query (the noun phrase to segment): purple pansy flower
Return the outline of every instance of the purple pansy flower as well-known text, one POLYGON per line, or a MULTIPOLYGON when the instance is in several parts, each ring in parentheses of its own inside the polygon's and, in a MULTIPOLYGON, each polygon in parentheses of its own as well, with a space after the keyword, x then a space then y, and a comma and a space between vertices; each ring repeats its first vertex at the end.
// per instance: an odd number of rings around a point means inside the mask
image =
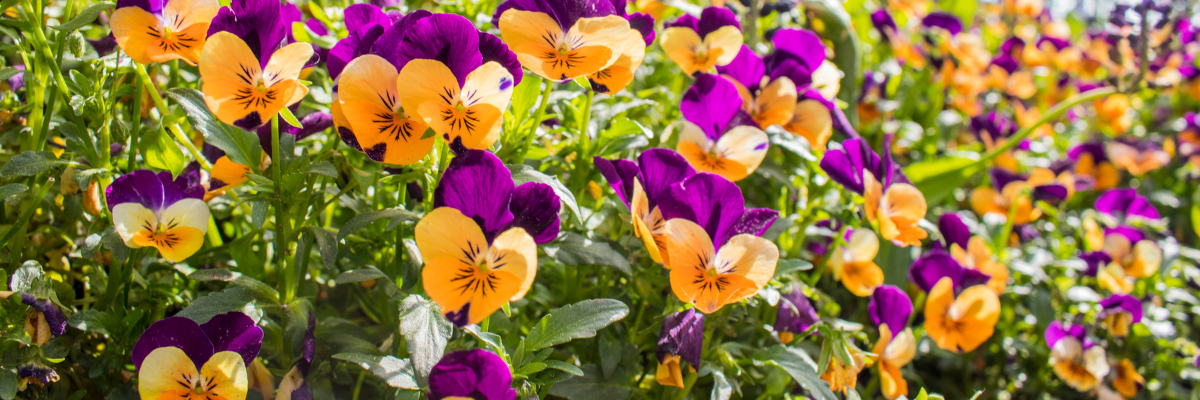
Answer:
POLYGON ((438 400, 451 397, 458 398, 471 398, 477 400, 514 400, 518 393, 511 387, 512 377, 507 364, 501 357, 482 349, 456 351, 445 355, 433 368, 429 376, 429 390, 428 397, 432 400, 438 400))
POLYGON ((147 170, 140 170, 121 176, 106 189, 106 198, 116 231, 130 248, 151 247, 157 248, 162 256, 172 262, 180 261, 195 253, 202 246, 209 223, 209 208, 203 200, 205 190, 196 177, 186 173, 173 180, 170 172, 155 173, 147 170))
POLYGON ((263 331, 249 316, 240 312, 230 312, 214 316, 202 325, 183 317, 169 317, 151 324, 138 340, 132 350, 132 360, 138 372, 138 387, 142 398, 154 398, 182 390, 196 394, 198 398, 211 397, 233 398, 245 393, 248 378, 247 367, 257 356, 262 345, 263 331))
POLYGON ((963 28, 963 23, 958 17, 952 14, 944 12, 931 12, 923 18, 921 22, 923 27, 930 28, 938 28, 943 29, 950 33, 952 37, 962 32, 963 28))
POLYGON ((802 290, 797 286, 788 293, 782 295, 777 308, 777 315, 774 330, 779 333, 780 339, 784 344, 790 343, 796 334, 801 334, 820 321, 818 314, 811 302, 804 294, 802 290))
POLYGON ((993 111, 973 117, 970 122, 970 127, 980 141, 991 147, 999 144, 999 140, 1006 139, 1016 133, 1019 129, 1017 123, 1008 116, 993 111))
POLYGON ((685 311, 676 313, 666 316, 661 327, 656 353, 659 364, 656 375, 657 381, 661 384, 683 387, 683 378, 680 361, 686 361, 692 369, 699 369, 700 365, 704 336, 704 325, 705 315, 696 312, 695 308, 690 308, 685 311))
POLYGON ((1086 268, 1083 273, 1085 275, 1091 277, 1097 276, 1099 270, 1105 267, 1108 263, 1112 262, 1112 258, 1104 251, 1092 251, 1083 253, 1080 257, 1086 264, 1086 268))
POLYGON ((824 154, 819 166, 828 174, 830 178, 852 191, 859 194, 865 193, 866 183, 864 173, 870 173, 885 189, 893 183, 909 183, 908 179, 903 173, 900 166, 891 162, 890 152, 884 152, 888 157, 882 158, 870 148, 865 139, 859 138, 852 138, 841 143, 842 149, 831 149, 824 154))
POLYGON ((1133 296, 1125 294, 1115 294, 1100 301, 1101 312, 1097 317, 1114 336, 1122 337, 1127 336, 1131 325, 1138 323, 1142 320, 1144 312, 1142 302, 1137 298, 1133 296))
POLYGON ((20 293, 21 303, 32 307, 25 329, 30 335, 34 343, 40 346, 46 344, 52 338, 60 336, 66 332, 67 320, 62 311, 49 300, 38 300, 34 295, 27 293, 20 293), (41 326, 44 321, 45 326, 41 326))
POLYGON ((698 74, 695 83, 684 95, 679 109, 687 121, 679 134, 677 149, 698 171, 713 173, 734 181, 743 179, 755 170, 765 157, 769 144, 769 138, 759 127, 758 123, 742 108, 743 100, 735 84, 731 81, 718 75, 698 74))
POLYGON ((880 327, 887 326, 893 337, 907 328, 909 318, 913 312, 914 307, 908 295, 898 287, 886 284, 876 288, 870 297, 868 312, 873 323, 880 327))
POLYGON ((1114 189, 1107 191, 1096 199, 1095 208, 1100 214, 1115 219, 1153 221, 1161 219, 1160 214, 1148 199, 1138 194, 1136 189, 1130 188, 1114 189))
POLYGON ((1061 341, 1065 339, 1071 339, 1076 341, 1081 344, 1084 350, 1088 349, 1094 345, 1086 336, 1086 330, 1084 326, 1080 325, 1074 325, 1069 328, 1065 328, 1061 322, 1057 321, 1052 321, 1044 332, 1044 338, 1048 347, 1052 349, 1061 341))
POLYGON ((946 248, 950 248, 953 245, 957 245, 964 250, 968 248, 968 244, 972 235, 969 228, 957 213, 950 212, 942 215, 939 219, 937 228, 946 242, 946 248))
POLYGON ((952 281, 955 293, 960 293, 968 287, 989 283, 990 276, 974 269, 965 268, 948 253, 943 251, 929 251, 916 260, 909 270, 908 275, 909 280, 923 291, 928 292, 943 278, 949 277, 952 281))
POLYGON ((778 216, 778 211, 764 208, 746 209, 740 188, 732 182, 713 174, 699 173, 671 186, 669 194, 660 199, 659 205, 664 221, 679 218, 691 221, 703 228, 718 249, 732 237, 742 234, 760 236, 768 229, 778 216))
POLYGON ((519 186, 514 185, 510 171, 499 158, 489 152, 480 150, 460 150, 447 169, 434 193, 434 207, 453 207, 477 223, 490 242, 499 234, 513 227, 521 227, 540 245, 551 241, 558 236, 560 225, 559 212, 561 205, 557 195, 549 185, 535 182, 526 183, 519 186))

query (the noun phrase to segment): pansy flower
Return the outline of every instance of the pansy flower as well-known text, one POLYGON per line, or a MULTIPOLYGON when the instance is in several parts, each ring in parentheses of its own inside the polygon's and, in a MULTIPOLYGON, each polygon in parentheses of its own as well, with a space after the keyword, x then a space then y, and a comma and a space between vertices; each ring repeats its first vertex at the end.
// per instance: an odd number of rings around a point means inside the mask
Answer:
POLYGON ((683 71, 690 75, 700 72, 708 72, 718 66, 726 65, 732 62, 738 54, 743 41, 741 27, 736 15, 730 10, 722 7, 706 7, 699 18, 686 14, 666 24, 662 36, 661 45, 668 58, 678 64, 683 71))
MULTIPOLYGON (((909 183, 898 165, 891 161, 889 151, 882 160, 860 137, 842 142, 842 148, 829 150, 822 158, 820 166, 832 179, 849 189, 864 196, 867 221, 878 224, 880 236, 901 246, 920 245, 920 241, 928 236, 927 232, 918 226, 918 221, 924 218, 927 208, 923 194, 909 183)), ((885 140, 885 149, 890 145, 890 137, 885 140)))
POLYGON ((58 374, 51 368, 37 361, 36 360, 17 366, 17 378, 18 376, 17 388, 20 392, 26 390, 30 384, 41 387, 59 380, 58 374))
POLYGON ((21 299, 21 303, 31 307, 25 319, 24 325, 25 331, 29 336, 33 345, 42 346, 48 343, 52 338, 60 336, 66 333, 67 321, 66 317, 61 310, 49 300, 38 300, 33 294, 18 292, 0 291, 0 298, 7 298, 16 293, 21 299))
POLYGON ((1072 148, 1068 153, 1068 159, 1074 163, 1074 172, 1077 176, 1077 181, 1081 182, 1081 189, 1088 188, 1099 190, 1104 190, 1112 188, 1119 184, 1120 176, 1118 171, 1108 157, 1102 144, 1094 143, 1087 143, 1072 148))
POLYGON ((520 64, 538 76, 557 82, 563 82, 579 77, 591 75, 617 63, 624 51, 630 37, 630 22, 617 13, 611 0, 506 0, 497 7, 492 19, 492 25, 498 27, 503 39, 516 54, 520 64))
POLYGON ((1137 279, 1151 276, 1157 272, 1162 262, 1163 252, 1160 246, 1152 239, 1147 239, 1143 233, 1135 228, 1128 226, 1119 226, 1112 228, 1106 228, 1103 251, 1112 259, 1111 263, 1121 267, 1124 271, 1124 275, 1137 279))
POLYGON ((1053 369, 1057 376, 1070 386, 1083 393, 1096 387, 1111 370, 1103 348, 1095 345, 1086 337, 1086 332, 1083 326, 1075 325, 1067 329, 1058 321, 1053 321, 1046 330, 1044 336, 1047 345, 1051 350, 1050 356, 1053 369))
POLYGON ((1108 190, 1096 199, 1095 208, 1103 222, 1110 225, 1116 225, 1122 223, 1152 223, 1160 221, 1161 217, 1158 211, 1147 198, 1137 193, 1137 189, 1130 188, 1108 190))
MULTIPOLYGON (((1041 216, 1042 211, 1034 205, 1035 198, 1034 192, 1039 190, 1031 186, 1027 181, 1028 177, 1003 168, 991 168, 990 173, 991 181, 994 188, 984 186, 973 189, 970 196, 970 203, 975 212, 981 215, 992 214, 1013 218, 1012 224, 1023 225, 1032 222, 1041 216)), ((1066 189, 1060 185, 1056 185, 1046 191, 1053 191, 1053 196, 1061 195, 1060 199, 1066 198, 1066 189)))
POLYGON ((281 3, 271 0, 235 0, 231 5, 220 10, 209 28, 208 41, 200 55, 199 70, 203 83, 202 88, 208 108, 223 122, 248 130, 254 129, 267 123, 282 109, 298 102, 308 94, 308 88, 299 81, 299 74, 313 56, 313 46, 308 43, 294 43, 284 46, 288 25, 282 18, 281 3))
POLYGON ((1145 378, 1137 372, 1136 368, 1129 359, 1122 359, 1113 369, 1114 376, 1112 381, 1112 385, 1114 389, 1123 396, 1130 399, 1135 398, 1140 390, 1145 386, 1145 378))
POLYGON ((928 294, 925 305, 926 331, 942 349, 963 353, 972 351, 990 337, 999 318, 1000 304, 997 294, 984 284, 989 280, 988 276, 978 271, 962 267, 947 252, 933 251, 925 254, 914 263, 908 274, 909 280, 928 294))
POLYGON ((696 313, 694 307, 689 309, 666 316, 663 322, 657 344, 656 356, 659 363, 656 374, 656 381, 661 384, 684 388, 684 384, 681 361, 687 362, 690 369, 694 371, 700 366, 704 337, 704 326, 705 314, 696 313))
POLYGON ((783 129, 805 138, 813 148, 824 151, 832 136, 835 125, 844 130, 851 125, 845 120, 845 116, 835 103, 827 99, 817 89, 809 88, 801 91, 791 118, 783 125, 783 129))
POLYGON ((742 45, 736 57, 729 64, 717 67, 717 71, 724 77, 734 83, 742 99, 742 109, 763 129, 773 125, 781 125, 791 120, 796 107, 797 95, 796 86, 788 76, 772 77, 767 76, 764 62, 748 45, 742 45), (771 79, 764 83, 767 78, 771 79))
MULTIPOLYGON (((826 62, 826 47, 820 37, 813 31, 795 28, 785 28, 777 31, 772 35, 771 40, 775 50, 765 57, 763 61, 772 81, 782 77, 788 77, 798 89, 809 87, 817 87, 830 83, 826 82, 819 83, 814 81, 817 77, 817 72, 826 62)), ((835 73, 834 80, 840 79, 835 73)))
POLYGON ((106 197, 116 231, 129 248, 155 247, 164 258, 171 262, 181 261, 189 257, 202 247, 209 224, 210 214, 207 204, 203 200, 205 189, 184 176, 173 180, 170 172, 155 173, 147 170, 139 170, 119 177, 106 190, 106 197))
POLYGON ((843 343, 844 349, 833 350, 834 352, 849 355, 849 360, 843 360, 841 356, 830 356, 824 373, 819 377, 830 385, 830 389, 835 392, 841 392, 845 395, 856 387, 858 376, 872 361, 867 354, 847 340, 843 343))
POLYGON ((1095 100, 1093 103, 1097 117, 1096 122, 1097 127, 1114 135, 1122 135, 1132 128, 1133 122, 1132 116, 1128 112, 1133 109, 1131 101, 1125 94, 1114 94, 1095 100))
POLYGON ((221 4, 216 0, 122 0, 117 2, 116 9, 112 14, 109 21, 117 45, 136 62, 146 65, 156 62, 164 62, 176 59, 181 59, 194 66, 200 59, 201 51, 204 47, 211 22, 218 12, 221 4))
POLYGON ((633 81, 635 72, 641 65, 644 59, 646 50, 655 40, 655 18, 648 14, 639 12, 631 14, 625 12, 625 0, 613 0, 614 7, 618 15, 628 20, 630 28, 625 34, 625 40, 624 49, 614 63, 588 76, 591 86, 598 93, 613 94, 622 90, 633 81))
POLYGON ((1003 294, 1010 274, 1007 267, 994 259, 992 251, 982 237, 974 236, 969 239, 967 248, 958 247, 958 244, 953 244, 950 249, 951 256, 965 268, 978 271, 990 277, 986 285, 998 294, 1003 294))
POLYGON ((829 259, 829 266, 834 279, 841 282, 849 291, 857 296, 863 297, 870 296, 876 288, 883 284, 884 275, 882 270, 874 261, 879 249, 879 242, 875 233, 868 229, 855 229, 847 232, 846 242, 845 246, 836 247, 829 259))
POLYGON ((1148 173, 1162 168, 1170 164, 1171 157, 1158 143, 1148 140, 1135 141, 1115 140, 1109 144, 1108 155, 1115 167, 1127 171, 1135 177, 1140 177, 1148 173))
POLYGON ((772 277, 779 257, 778 249, 772 242, 759 237, 777 217, 777 211, 762 209, 745 209, 741 190, 732 182, 713 174, 699 173, 672 186, 668 195, 658 202, 666 225, 671 287, 678 298, 684 302, 694 304, 698 310, 707 314, 756 294, 772 277))
POLYGON ((784 345, 792 342, 797 334, 802 334, 821 321, 816 310, 801 288, 797 285, 788 293, 781 295, 777 308, 776 319, 773 329, 778 333, 779 339, 784 345))
POLYGON ((684 94, 679 110, 686 120, 679 134, 677 149, 697 170, 716 174, 733 181, 744 179, 757 168, 765 157, 769 144, 769 137, 742 108, 742 98, 735 83, 718 75, 698 74, 694 85, 684 94))
POLYGON ((503 358, 483 349, 453 351, 443 356, 428 375, 429 389, 428 397, 432 400, 469 398, 481 400, 514 400, 518 394, 511 386, 512 374, 503 358))
POLYGON ((1124 294, 1116 294, 1102 300, 1100 303, 1102 310, 1098 318, 1105 327, 1113 336, 1120 337, 1124 337, 1128 335, 1131 325, 1140 322, 1143 316, 1143 306, 1140 300, 1135 297, 1124 294))
POLYGON ((469 150, 458 147, 456 156, 451 162, 434 193, 434 209, 417 224, 415 231, 416 243, 426 264, 422 272, 424 288, 432 300, 438 303, 448 319, 457 326, 479 323, 509 301, 520 300, 533 284, 537 265, 537 244, 552 241, 559 233, 559 199, 549 185, 532 182, 515 186, 508 168, 494 154, 480 150, 469 150))
POLYGON ((669 193, 670 187, 695 174, 695 171, 683 156, 670 149, 654 148, 641 153, 637 163, 626 160, 607 160, 597 156, 594 160, 595 165, 630 210, 635 233, 643 242, 652 259, 669 267, 669 255, 666 244, 666 222, 659 207, 660 200, 669 193))
POLYGON ((871 296, 869 310, 873 322, 879 326, 880 336, 874 347, 873 351, 878 357, 876 361, 880 374, 881 389, 886 398, 895 399, 908 394, 908 385, 899 369, 912 361, 916 351, 916 341, 912 331, 907 329, 908 319, 913 310, 913 306, 907 294, 899 288, 891 285, 885 285, 878 288, 871 296))
POLYGON ((138 390, 143 399, 187 398, 244 399, 248 390, 247 365, 256 358, 262 345, 263 331, 248 315, 236 311, 217 315, 203 324, 198 324, 190 319, 182 317, 170 317, 154 322, 142 334, 132 349, 132 360, 138 372, 138 390))

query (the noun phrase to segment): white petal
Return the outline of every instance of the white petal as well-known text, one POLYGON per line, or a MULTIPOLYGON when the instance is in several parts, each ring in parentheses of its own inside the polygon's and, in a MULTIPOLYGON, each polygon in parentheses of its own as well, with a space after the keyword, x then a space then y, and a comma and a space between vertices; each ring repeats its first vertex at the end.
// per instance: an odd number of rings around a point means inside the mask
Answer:
POLYGON ((136 248, 140 247, 132 241, 134 234, 141 230, 148 230, 153 232, 158 222, 153 212, 138 203, 128 202, 130 203, 122 203, 114 206, 112 211, 115 230, 129 248, 136 248))
POLYGON ((210 212, 206 203, 200 199, 190 198, 186 198, 173 204, 163 211, 161 221, 170 229, 181 226, 186 226, 194 228, 198 230, 202 233, 206 233, 209 224, 210 212))

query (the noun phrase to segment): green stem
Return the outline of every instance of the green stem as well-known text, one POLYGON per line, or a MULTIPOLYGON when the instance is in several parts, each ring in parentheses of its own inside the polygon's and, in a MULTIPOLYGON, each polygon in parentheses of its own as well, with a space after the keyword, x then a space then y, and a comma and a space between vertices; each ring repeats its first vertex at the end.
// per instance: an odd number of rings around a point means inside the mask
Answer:
POLYGON ((132 123, 130 135, 130 147, 128 150, 127 170, 132 171, 135 166, 140 134, 141 120, 142 98, 140 90, 136 90, 134 94, 132 123))
MULTIPOLYGON (((1015 147, 1034 132, 1037 128, 1058 118, 1070 108, 1082 103, 1110 95, 1116 93, 1116 88, 1112 87, 1102 87, 1085 92, 1077 95, 1060 103, 1046 113, 1034 124, 1023 129, 1002 144, 986 154, 977 161, 975 165, 980 165, 1010 150, 1015 147)), ((954 172, 958 172, 961 170, 955 170, 954 172)))
POLYGON ((276 241, 275 245, 276 269, 283 279, 284 299, 285 304, 290 303, 296 290, 291 283, 292 273, 286 269, 286 240, 288 224, 286 213, 284 207, 283 197, 281 193, 283 161, 280 151, 281 151, 278 115, 274 115, 271 120, 272 144, 271 166, 274 190, 276 241))
POLYGON ((525 157, 536 135, 537 128, 545 117, 545 110, 547 106, 549 96, 553 88, 553 81, 542 78, 542 83, 544 87, 537 111, 534 115, 533 123, 525 135, 525 142, 523 148, 519 151, 514 163, 517 164, 523 163, 525 157))
POLYGON ((361 388, 365 378, 366 371, 364 368, 360 373, 357 379, 352 395, 352 400, 358 400, 361 388))
POLYGON ((685 400, 693 387, 698 378, 698 372, 688 372, 685 378, 684 384, 684 388, 681 389, 675 399, 676 400, 685 400))
MULTIPOLYGON (((134 62, 135 68, 144 86, 149 93, 155 106, 159 111, 160 115, 164 117, 168 115, 168 109, 163 99, 148 74, 144 66, 138 63, 134 62)), ((212 166, 186 135, 180 129, 176 124, 170 124, 169 129, 174 135, 176 140, 184 146, 205 171, 211 171, 212 166)), ((160 129, 164 129, 163 132, 165 135, 167 129, 160 119, 160 129)))
POLYGON ((25 224, 28 223, 34 212, 38 208, 40 203, 45 197, 49 190, 54 184, 55 180, 50 177, 43 185, 26 209, 22 211, 17 220, 4 234, 0 239, 0 243, 7 244, 18 231, 24 232, 25 224))

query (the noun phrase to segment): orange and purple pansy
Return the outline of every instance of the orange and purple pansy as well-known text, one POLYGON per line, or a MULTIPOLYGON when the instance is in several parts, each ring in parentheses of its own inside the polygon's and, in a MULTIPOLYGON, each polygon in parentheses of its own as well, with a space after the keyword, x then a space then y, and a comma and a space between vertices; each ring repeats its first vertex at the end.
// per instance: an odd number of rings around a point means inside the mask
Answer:
POLYGON ((773 125, 782 125, 791 120, 796 107, 797 95, 797 87, 788 76, 767 77, 764 61, 748 45, 742 45, 740 50, 732 62, 726 65, 717 67, 717 71, 724 77, 736 85, 742 100, 742 109, 763 129, 773 125), (764 82, 768 78, 772 79, 764 82))
POLYGON ((746 209, 740 188, 732 182, 715 174, 699 173, 672 186, 668 195, 659 200, 659 206, 666 225, 671 287, 680 300, 695 305, 698 310, 707 314, 756 294, 772 278, 780 252, 775 244, 759 236, 774 222, 778 215, 777 211, 766 209, 746 209))
POLYGON ((686 14, 681 16, 670 22, 665 23, 660 44, 667 57, 676 63, 686 74, 709 73, 713 68, 731 63, 738 54, 743 42, 741 27, 737 17, 731 10, 721 7, 710 7, 703 9, 699 18, 686 14))
POLYGON ((656 373, 656 380, 659 384, 674 386, 681 388, 685 387, 681 361, 685 361, 693 372, 700 367, 704 336, 704 327, 705 315, 697 312, 693 307, 689 309, 666 316, 663 322, 657 344, 656 355, 659 364, 656 373))
POLYGON ((1074 165, 1073 170, 1076 176, 1077 187, 1081 190, 1093 189, 1098 190, 1104 190, 1112 188, 1119 184, 1120 176, 1118 171, 1107 155, 1102 144, 1096 143, 1085 143, 1071 149, 1068 153, 1068 158, 1074 165))
POLYGON ((552 81, 561 82, 594 74, 609 67, 618 62, 625 50, 626 45, 631 43, 630 21, 623 17, 623 11, 617 11, 612 0, 506 0, 499 5, 492 18, 492 25, 498 27, 503 39, 517 56, 521 65, 535 74, 552 81))
POLYGON ((905 292, 896 286, 883 285, 872 294, 868 310, 872 320, 879 328, 880 336, 872 351, 879 357, 874 361, 879 365, 881 389, 886 398, 893 399, 908 395, 908 385, 900 369, 912 361, 916 352, 916 340, 911 330, 907 329, 908 320, 914 309, 911 300, 905 292))
MULTIPOLYGON (((910 183, 897 164, 892 162, 889 151, 885 151, 883 159, 872 150, 862 138, 854 138, 841 143, 842 149, 832 149, 825 153, 819 166, 834 180, 853 192, 863 195, 865 199, 865 214, 868 221, 878 224, 880 237, 902 246, 920 245, 920 241, 929 235, 917 223, 925 217, 927 206, 924 195, 910 183)), ((885 140, 885 150, 891 142, 890 135, 885 140)))
POLYGON ((784 344, 789 344, 795 339, 795 335, 804 334, 811 328, 821 322, 819 316, 812 303, 803 292, 802 288, 797 285, 789 292, 781 295, 777 308, 776 319, 773 329, 778 333, 779 340, 784 344))
POLYGON ((107 203, 112 216, 115 230, 129 248, 153 247, 158 249, 163 258, 171 262, 181 261, 189 257, 202 247, 209 224, 210 214, 208 206, 203 200, 205 189, 187 174, 173 180, 170 172, 155 173, 148 170, 139 170, 119 177, 106 190, 107 203))
POLYGON ((1087 338, 1085 328, 1079 324, 1066 328, 1058 321, 1053 321, 1046 330, 1044 336, 1047 345, 1051 350, 1050 361, 1057 376, 1064 381, 1071 387, 1082 392, 1088 391, 1098 386, 1109 372, 1110 368, 1104 349, 1087 338))
POLYGON ((216 315, 201 325, 185 317, 169 317, 153 323, 142 334, 132 349, 132 360, 138 372, 138 390, 143 400, 186 399, 213 399, 242 400, 246 398, 248 387, 247 367, 257 356, 261 347, 264 333, 251 317, 237 311, 216 315))
POLYGON ((655 18, 648 14, 640 12, 628 14, 625 9, 626 0, 612 0, 616 13, 628 21, 631 28, 625 34, 625 45, 616 62, 588 76, 592 89, 599 93, 613 94, 621 91, 633 81, 635 72, 641 65, 644 59, 646 50, 655 40, 655 18))
POLYGON ((115 10, 109 20, 117 45, 136 62, 143 64, 181 59, 194 66, 200 59, 201 52, 205 44, 211 21, 217 14, 221 4, 216 0, 122 0, 117 2, 115 10))
POLYGON ((298 102, 307 95, 308 89, 299 79, 300 71, 313 61, 314 47, 308 43, 286 43, 290 22, 284 19, 281 2, 272 0, 235 0, 231 5, 220 9, 209 28, 208 41, 200 55, 199 66, 200 75, 203 80, 202 90, 208 107, 222 122, 249 130, 255 129, 267 123, 282 109, 298 102))
POLYGON ((1143 316, 1143 304, 1139 299, 1133 296, 1125 294, 1115 294, 1104 299, 1100 302, 1101 312, 1097 317, 1100 322, 1108 331, 1112 335, 1116 337, 1124 337, 1128 335, 1132 325, 1140 322, 1143 316))
POLYGON ((1066 185, 1056 182, 1053 173, 1045 169, 1037 169, 1037 179, 999 167, 991 168, 989 175, 993 187, 980 187, 973 190, 970 196, 970 203, 975 212, 981 215, 990 214, 1013 218, 1012 224, 1021 225, 1032 223, 1042 215, 1041 209, 1037 208, 1034 202, 1040 200, 1056 203, 1067 198, 1069 191, 1066 185), (1048 173, 1049 182, 1045 179, 1048 173))
POLYGON ((679 134, 677 149, 697 171, 714 173, 732 181, 744 179, 756 169, 765 157, 769 146, 769 138, 754 119, 742 109, 742 98, 735 83, 718 75, 699 74, 694 84, 684 95, 679 109, 685 120, 679 134))
POLYGON ((845 245, 836 247, 829 259, 829 268, 834 279, 842 283, 849 291, 857 296, 863 297, 870 296, 876 288, 884 283, 884 275, 882 270, 874 261, 879 249, 879 243, 877 235, 869 229, 848 229, 845 238, 845 245))
POLYGON ((1118 139, 1109 143, 1108 155, 1116 169, 1127 171, 1135 177, 1141 177, 1152 171, 1158 170, 1170 164, 1171 157, 1160 144, 1150 140, 1136 140, 1118 139))
POLYGON ((518 394, 511 386, 512 374, 506 362, 500 356, 482 349, 456 351, 445 355, 433 368, 428 376, 429 388, 428 396, 431 400, 454 399, 501 400, 514 400, 518 394))
POLYGON ((1122 267, 1124 275, 1137 279, 1151 276, 1157 273, 1163 259, 1163 250, 1153 239, 1146 239, 1146 235, 1136 228, 1129 226, 1119 226, 1105 229, 1103 250, 1111 259, 1111 265, 1122 267))
POLYGON ((1000 314, 1001 304, 995 291, 985 285, 989 277, 981 272, 963 267, 948 254, 942 251, 927 252, 913 264, 908 274, 909 280, 928 294, 924 309, 926 331, 941 349, 963 353, 972 351, 992 336, 1000 314))
POLYGON ((609 160, 599 157, 594 158, 595 166, 629 209, 636 235, 643 240, 644 245, 653 260, 669 268, 669 257, 666 242, 666 222, 658 206, 660 201, 669 191, 670 187, 695 174, 695 171, 683 156, 672 150, 661 148, 654 148, 641 153, 636 163, 626 160, 609 160))
POLYGON ((422 271, 423 285, 430 298, 440 305, 448 320, 458 326, 479 323, 509 301, 520 300, 532 285, 537 269, 537 244, 549 242, 558 236, 560 225, 558 213, 561 207, 557 196, 549 185, 533 182, 515 186, 509 170, 498 157, 486 151, 465 149, 454 143, 456 156, 450 163, 434 193, 434 209, 416 225, 415 239, 426 265, 422 271))
POLYGON ((998 294, 1002 294, 1007 285, 1010 274, 1007 267, 994 259, 991 249, 982 237, 971 235, 969 228, 956 213, 943 214, 939 220, 938 227, 947 243, 947 248, 953 258, 965 268, 977 271, 990 277, 986 285, 998 294))

